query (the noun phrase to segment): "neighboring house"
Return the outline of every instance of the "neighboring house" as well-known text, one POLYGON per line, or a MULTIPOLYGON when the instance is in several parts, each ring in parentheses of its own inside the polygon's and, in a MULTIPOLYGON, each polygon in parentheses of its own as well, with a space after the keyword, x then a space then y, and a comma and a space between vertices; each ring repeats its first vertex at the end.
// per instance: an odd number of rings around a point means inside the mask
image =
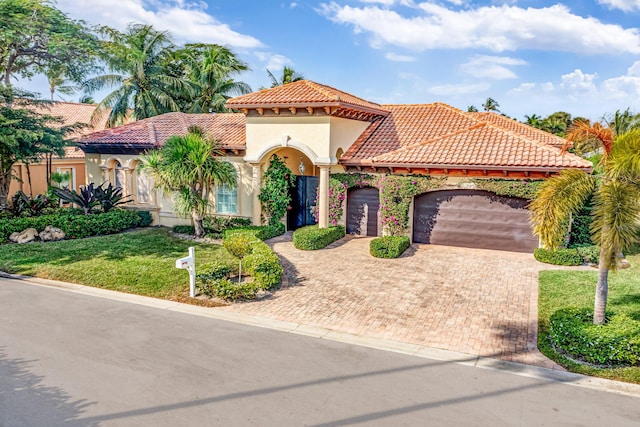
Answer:
MULTIPOLYGON (((157 224, 172 225, 190 221, 173 214, 170 198, 152 191, 152 183, 137 171, 139 155, 149 149, 161 146, 170 135, 186 133, 189 125, 198 125, 219 142, 238 172, 237 189, 221 188, 214 192, 213 211, 221 214, 251 217, 256 224, 260 222, 261 206, 258 198, 263 174, 273 154, 283 158, 296 177, 293 205, 286 222, 291 229, 312 223, 311 208, 317 208, 320 227, 328 225, 328 190, 330 173, 350 171, 378 174, 409 174, 447 177, 441 189, 416 196, 412 210, 412 238, 414 242, 440 243, 500 249, 529 250, 537 245, 537 240, 531 235, 525 201, 475 190, 470 182, 470 178, 542 179, 567 168, 591 169, 591 162, 560 150, 565 140, 493 113, 466 113, 442 103, 402 105, 382 105, 370 102, 325 85, 304 80, 230 99, 226 105, 240 113, 194 115, 171 113, 86 135, 79 139, 79 145, 86 153, 88 181, 100 182, 106 179, 121 187, 135 199, 133 204, 154 211, 157 224)), ((379 203, 378 189, 358 188, 348 192, 344 222, 349 232, 367 235, 379 235, 381 229, 377 215, 379 203)))
MULTIPOLYGON (((64 102, 57 102, 36 107, 33 109, 39 113, 62 118, 62 123, 55 125, 62 126, 77 124, 85 125, 66 138, 73 139, 88 133, 105 128, 106 118, 99 120, 90 127, 91 117, 96 107, 94 104, 87 104, 64 102)), ((47 189, 46 172, 47 162, 43 161, 30 164, 28 169, 24 163, 17 163, 13 167, 15 177, 10 186, 9 193, 9 199, 19 190, 27 194, 36 195, 46 193, 47 189), (31 177, 29 181, 29 170, 31 177)), ((65 147, 65 153, 63 157, 54 156, 51 163, 51 172, 69 173, 69 181, 62 184, 78 191, 80 185, 86 185, 84 152, 75 146, 65 147)))

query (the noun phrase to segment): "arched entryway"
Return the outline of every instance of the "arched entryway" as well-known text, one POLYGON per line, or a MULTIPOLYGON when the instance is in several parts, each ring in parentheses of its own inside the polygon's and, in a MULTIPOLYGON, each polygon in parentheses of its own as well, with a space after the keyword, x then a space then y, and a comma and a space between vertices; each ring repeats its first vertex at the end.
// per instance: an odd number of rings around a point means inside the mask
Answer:
POLYGON ((524 252, 532 252, 538 245, 538 240, 532 233, 529 221, 528 201, 524 199, 501 196, 489 192, 476 190, 447 190, 426 193, 416 197, 414 201, 413 242, 422 243, 524 252))
POLYGON ((378 236, 378 230, 379 191, 379 189, 370 187, 356 188, 349 191, 347 195, 347 209, 346 230, 348 234, 368 236, 378 236))

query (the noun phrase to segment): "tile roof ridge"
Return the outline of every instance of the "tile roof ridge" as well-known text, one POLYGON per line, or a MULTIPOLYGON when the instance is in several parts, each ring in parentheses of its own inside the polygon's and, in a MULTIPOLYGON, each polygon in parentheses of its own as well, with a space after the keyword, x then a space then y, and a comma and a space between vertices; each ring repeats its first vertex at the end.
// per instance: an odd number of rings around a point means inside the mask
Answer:
POLYGON ((329 89, 337 90, 337 89, 309 80, 302 80, 306 86, 310 87, 328 97, 336 101, 342 101, 338 93, 332 93, 329 89))
POLYGON ((491 124, 486 122, 479 122, 466 128, 455 131, 448 134, 442 135, 437 136, 423 141, 394 150, 384 153, 378 156, 373 157, 372 160, 376 161, 375 160, 380 157, 393 154, 409 151, 420 147, 433 142, 451 137, 486 126, 491 124))
POLYGON ((149 141, 154 145, 152 146, 157 146, 157 135, 154 123, 151 120, 147 123, 148 127, 149 141))

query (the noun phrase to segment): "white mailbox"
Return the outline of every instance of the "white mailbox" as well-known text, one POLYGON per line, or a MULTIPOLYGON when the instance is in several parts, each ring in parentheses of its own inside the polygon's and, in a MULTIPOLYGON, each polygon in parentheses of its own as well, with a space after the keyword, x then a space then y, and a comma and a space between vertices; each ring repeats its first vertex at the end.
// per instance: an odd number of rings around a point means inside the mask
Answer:
POLYGON ((194 247, 189 247, 189 256, 176 260, 175 268, 183 269, 187 269, 189 273, 190 279, 190 297, 195 297, 195 283, 196 279, 195 266, 195 251, 194 247))

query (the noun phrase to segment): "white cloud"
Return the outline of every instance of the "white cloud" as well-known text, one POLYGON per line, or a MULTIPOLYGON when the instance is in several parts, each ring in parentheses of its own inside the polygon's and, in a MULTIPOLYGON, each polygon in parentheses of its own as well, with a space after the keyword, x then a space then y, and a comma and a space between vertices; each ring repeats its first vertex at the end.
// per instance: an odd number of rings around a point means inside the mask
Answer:
POLYGON ((608 6, 613 9, 619 9, 627 12, 631 11, 635 9, 640 10, 640 0, 598 0, 598 3, 608 6))
POLYGON ((381 4, 387 6, 391 6, 397 1, 395 0, 359 0, 363 3, 370 3, 381 4))
POLYGON ((530 112, 541 114, 549 114, 553 111, 542 111, 535 108, 536 105, 555 106, 555 110, 563 109, 570 112, 575 116, 583 116, 597 119, 606 113, 621 109, 631 108, 636 111, 640 105, 640 61, 637 61, 628 68, 626 75, 606 79, 599 84, 597 73, 590 74, 578 69, 570 73, 562 75, 558 82, 530 83, 521 84, 506 94, 516 100, 526 100, 525 104, 530 112))
POLYGON ((370 33, 370 46, 381 47, 386 44, 399 46, 419 51, 430 49, 459 49, 474 48, 487 49, 497 52, 527 49, 575 52, 583 54, 606 53, 640 53, 640 31, 634 28, 626 29, 618 25, 606 24, 593 17, 586 18, 573 14, 566 6, 559 4, 542 8, 524 8, 509 5, 480 7, 466 10, 452 10, 438 4, 427 2, 416 4, 422 15, 406 17, 395 11, 374 6, 356 7, 331 2, 321 4, 319 12, 334 22, 353 25, 355 33, 370 33))
POLYGON ((391 52, 387 53, 386 52, 385 58, 391 61, 398 62, 411 62, 415 61, 416 58, 412 56, 396 54, 391 52))
POLYGON ((507 67, 512 66, 525 65, 526 61, 517 58, 481 55, 473 57, 470 61, 460 66, 461 71, 477 78, 486 78, 498 80, 517 78, 516 74, 507 67))
POLYGON ((121 0, 117 2, 110 0, 57 0, 57 7, 76 19, 82 19, 92 24, 108 25, 120 30, 124 29, 128 24, 133 22, 153 25, 156 29, 169 31, 173 38, 179 43, 191 42, 214 43, 239 48, 255 48, 263 45, 259 40, 251 36, 234 31, 226 24, 222 23, 206 12, 206 3, 183 0, 171 0, 160 2, 151 2, 155 8, 150 8, 145 0, 121 0))
POLYGON ((486 83, 475 83, 473 84, 457 84, 445 85, 433 86, 428 89, 427 88, 427 92, 438 96, 448 96, 452 97, 477 93, 487 91, 490 87, 490 85, 486 83))
POLYGON ((284 68, 284 66, 290 66, 294 64, 290 59, 283 55, 278 54, 274 54, 270 52, 255 52, 256 57, 265 64, 264 68, 268 69, 270 71, 275 74, 276 74, 284 68))
POLYGON ((292 2, 292 4, 291 2, 289 6, 292 10, 293 9, 299 6, 299 4, 295 2, 292 2))

